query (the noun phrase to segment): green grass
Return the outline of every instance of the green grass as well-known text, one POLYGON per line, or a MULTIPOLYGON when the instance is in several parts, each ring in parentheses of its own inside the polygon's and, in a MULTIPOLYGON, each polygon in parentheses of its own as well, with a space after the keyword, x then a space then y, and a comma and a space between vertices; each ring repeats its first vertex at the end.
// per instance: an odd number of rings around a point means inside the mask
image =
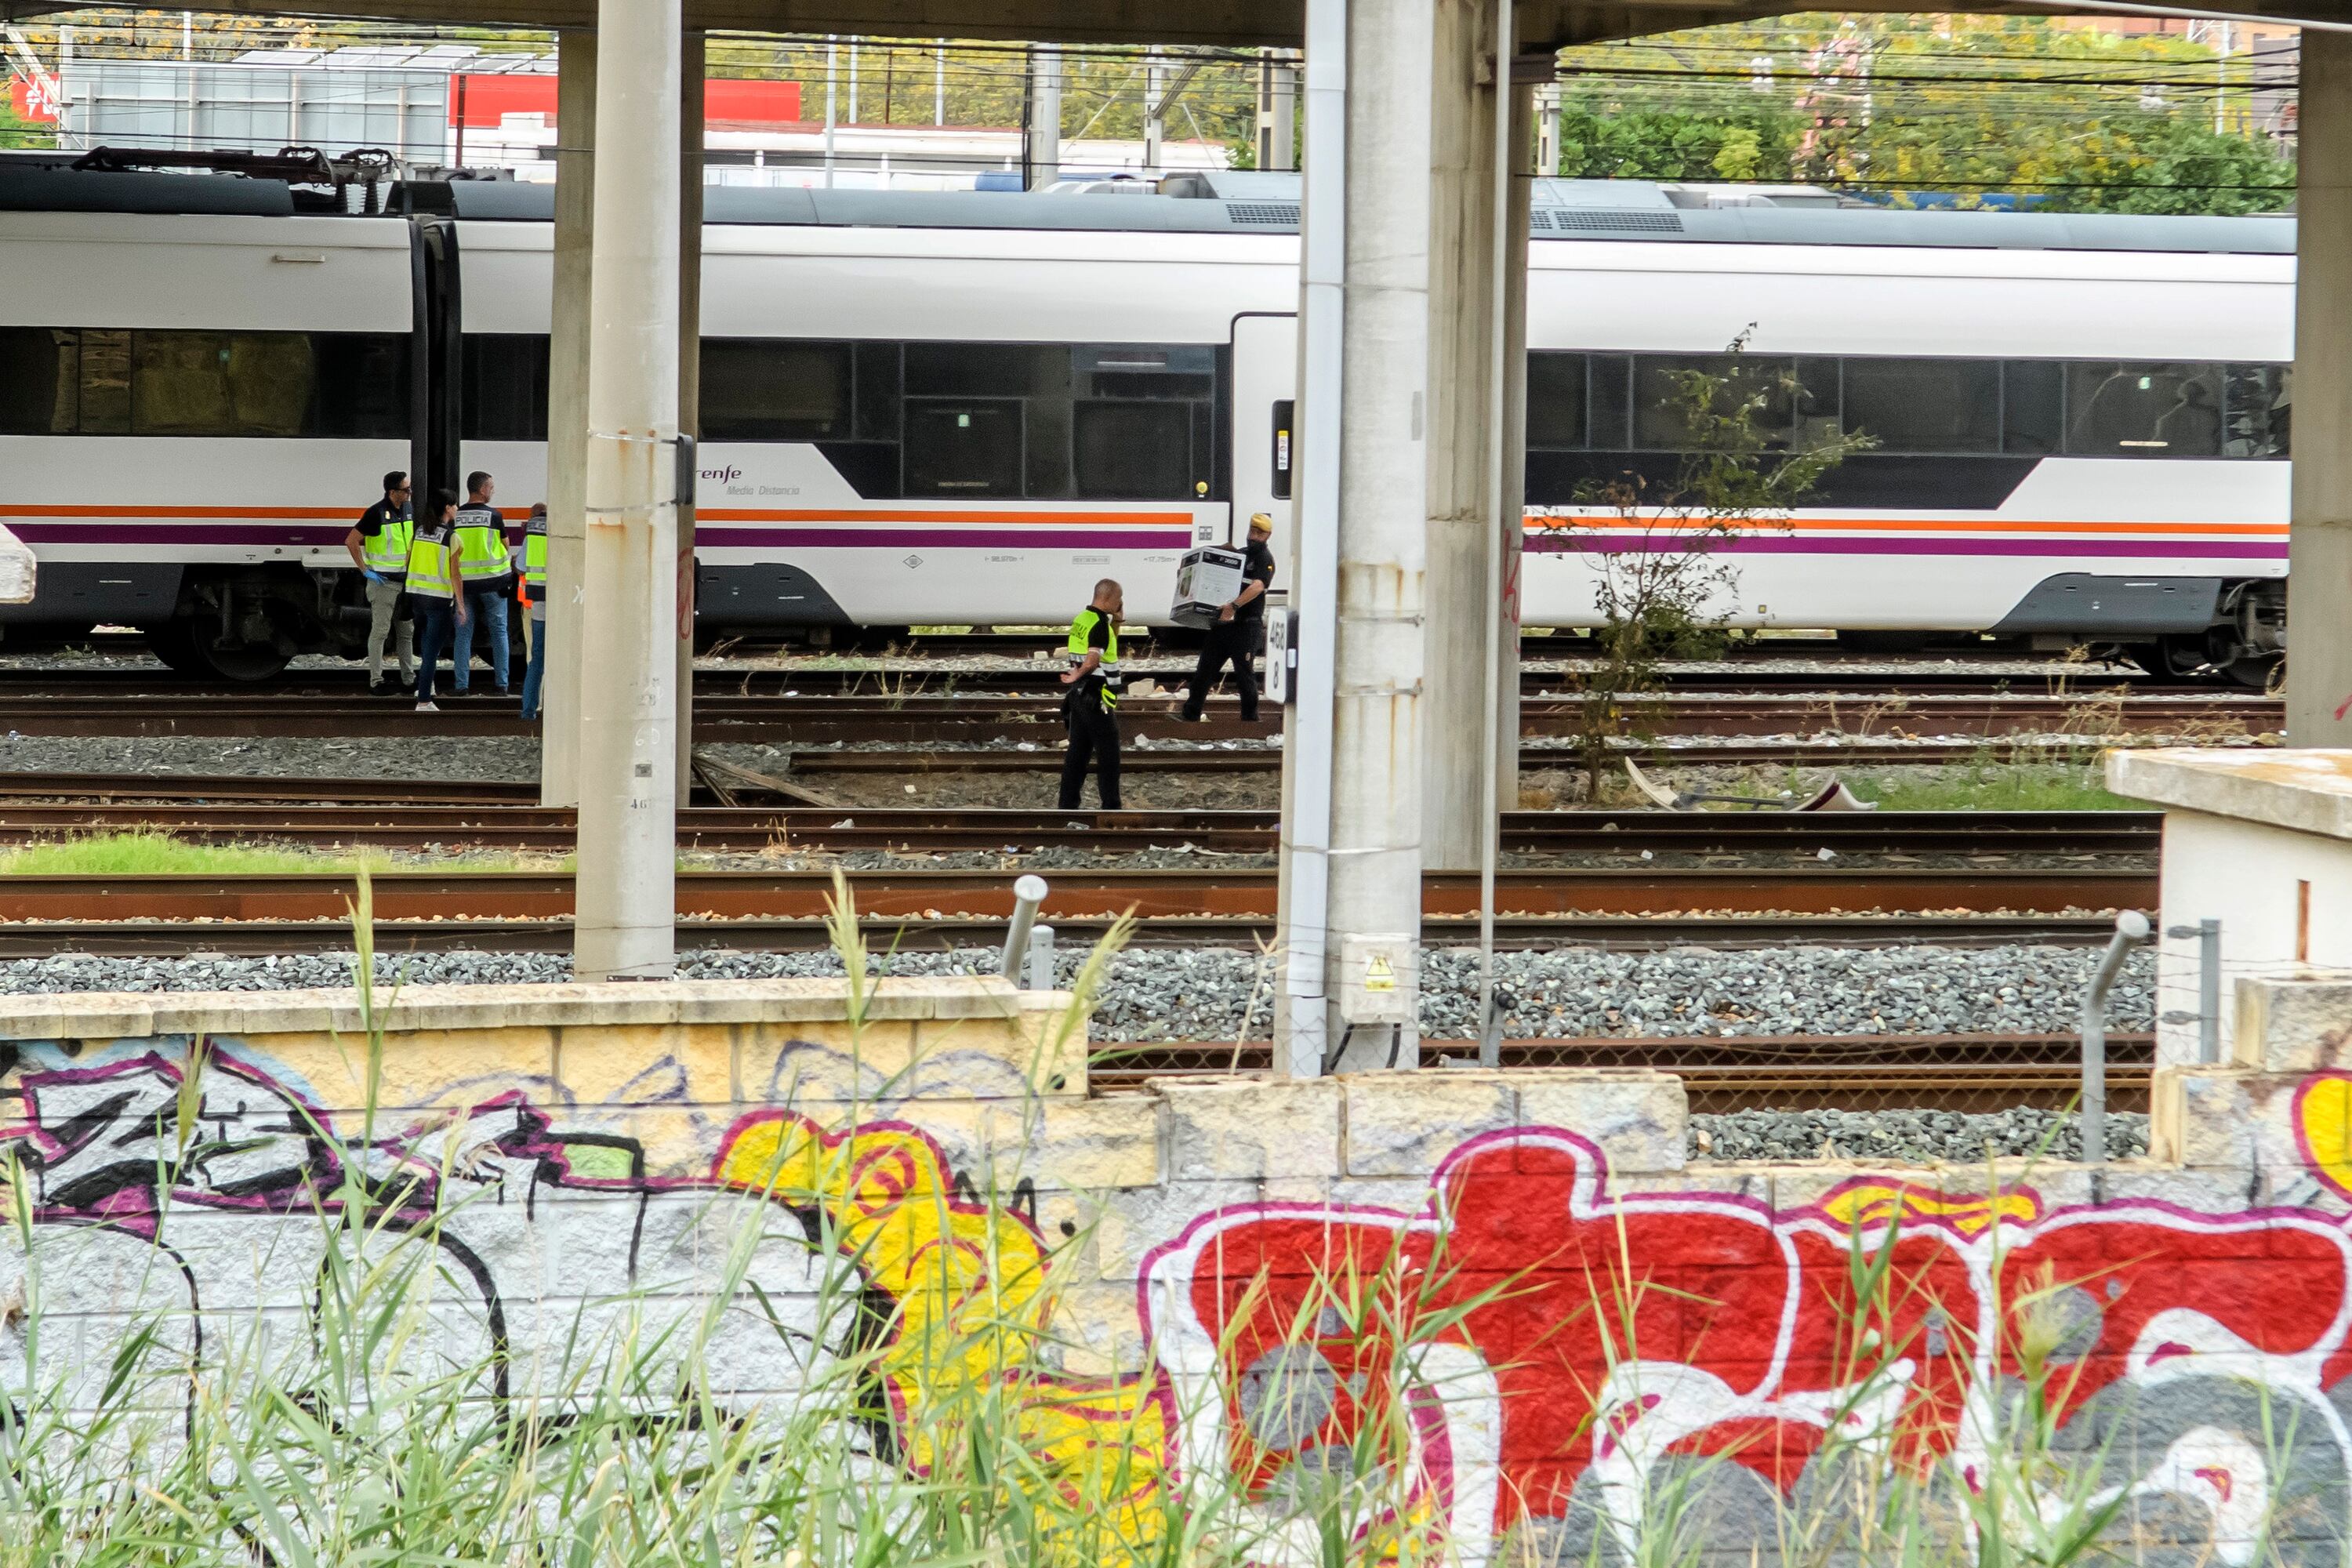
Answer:
POLYGON ((1849 786, 1854 794, 1885 810, 2087 811, 2146 810, 2146 805, 2113 794, 2104 787, 2104 766, 2095 755, 2083 761, 2000 762, 1985 759, 1937 769, 1917 769, 1849 777, 1849 786))
MULTIPOLYGON (((394 869, 398 865, 388 851, 366 847, 321 850, 263 844, 217 845, 192 842, 153 830, 89 835, 0 850, 0 876, 58 875, 89 877, 154 875, 350 875, 363 864, 371 870, 394 869)), ((474 870, 572 868, 570 856, 556 863, 544 857, 528 861, 513 854, 476 852, 431 858, 430 866, 457 866, 474 870)))

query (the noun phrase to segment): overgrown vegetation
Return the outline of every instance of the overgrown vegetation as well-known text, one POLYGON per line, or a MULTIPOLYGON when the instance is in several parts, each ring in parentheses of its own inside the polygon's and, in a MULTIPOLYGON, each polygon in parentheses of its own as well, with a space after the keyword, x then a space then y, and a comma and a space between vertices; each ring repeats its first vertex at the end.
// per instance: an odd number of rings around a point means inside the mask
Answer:
POLYGON ((1668 661, 1719 657, 1729 640, 1724 625, 1738 593, 1738 570, 1721 556, 1743 533, 1786 526, 1792 510, 1844 457, 1876 444, 1867 434, 1811 432, 1806 390, 1788 361, 1744 362, 1748 335, 1727 345, 1732 367, 1724 374, 1694 368, 1665 371, 1671 389, 1662 414, 1675 431, 1674 469, 1661 483, 1636 473, 1596 480, 1580 487, 1570 515, 1547 518, 1544 533, 1584 555, 1596 580, 1592 656, 1570 673, 1580 701, 1572 739, 1588 800, 1597 801, 1621 737, 1650 739, 1646 697, 1659 690, 1668 661))

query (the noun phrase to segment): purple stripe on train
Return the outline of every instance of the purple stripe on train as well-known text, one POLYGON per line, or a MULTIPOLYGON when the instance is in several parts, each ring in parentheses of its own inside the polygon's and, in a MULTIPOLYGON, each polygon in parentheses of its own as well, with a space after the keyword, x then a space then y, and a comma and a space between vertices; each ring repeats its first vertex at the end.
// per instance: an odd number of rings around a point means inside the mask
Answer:
MULTIPOLYGON (((2069 556, 2159 558, 2218 557, 2285 560, 2289 552, 2285 539, 2053 539, 2003 537, 1839 537, 1775 532, 1738 535, 1716 546, 1723 552, 1854 555, 2069 556)), ((1669 552, 1684 548, 1671 533, 1589 533, 1558 531, 1528 533, 1525 548, 1536 552, 1669 552)))

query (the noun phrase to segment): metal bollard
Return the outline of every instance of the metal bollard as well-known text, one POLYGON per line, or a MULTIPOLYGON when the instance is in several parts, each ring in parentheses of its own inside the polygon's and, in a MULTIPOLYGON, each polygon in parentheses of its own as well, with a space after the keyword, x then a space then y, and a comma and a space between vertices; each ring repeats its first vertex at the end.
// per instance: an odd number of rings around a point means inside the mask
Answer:
POLYGON ((2195 1015, 2174 1009, 2162 1015, 2162 1022, 2178 1025, 2191 1021, 2192 1016, 2199 1026, 2199 1061, 2209 1064, 2220 1062, 2221 936, 2221 921, 2206 918, 2194 927, 2180 925, 2168 928, 2164 935, 2176 942, 2196 938, 2199 942, 2199 1009, 2195 1015))
POLYGON ((2117 916, 2116 928, 2083 1000, 2081 1012, 2082 1096, 2081 1123, 2084 1163, 2096 1166, 2105 1163, 2105 1010, 2109 993, 2131 948, 2146 942, 2151 930, 2146 916, 2129 910, 2117 916))
POLYGON ((1034 991, 1050 991, 1055 989, 1055 929, 1049 924, 1038 924, 1032 927, 1027 960, 1027 989, 1034 991))
POLYGON ((1035 875, 1024 875, 1016 880, 1014 890, 1016 901, 1001 962, 1000 973, 1003 979, 1016 982, 1020 979, 1035 918, 1048 890, 1045 881, 1035 875))

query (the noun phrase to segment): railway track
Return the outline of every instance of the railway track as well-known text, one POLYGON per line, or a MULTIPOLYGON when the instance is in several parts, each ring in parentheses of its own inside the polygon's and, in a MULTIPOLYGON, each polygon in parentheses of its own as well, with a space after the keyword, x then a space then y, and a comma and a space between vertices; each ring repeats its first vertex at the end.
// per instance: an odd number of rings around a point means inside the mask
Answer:
MULTIPOLYGON (((1629 729, 1675 738, 1841 735, 1864 742, 1917 736, 1943 742, 2067 733, 2090 742, 2123 734, 2231 738, 2274 732, 2283 722, 2283 705, 2275 699, 2220 695, 1693 694, 1676 693, 1624 706, 1629 729)), ((513 698, 470 697, 427 714, 398 700, 296 694, 232 695, 200 692, 102 696, 22 694, 0 700, 0 725, 19 734, 57 736, 335 737, 521 736, 536 733, 513 698)), ((1058 748, 1063 724, 1057 696, 940 695, 698 694, 693 713, 696 741, 813 747, 871 744, 984 745, 1025 742, 1058 748)), ((1182 722, 1173 696, 1132 697, 1122 706, 1122 726, 1129 742, 1257 741, 1280 728, 1278 710, 1268 710, 1265 722, 1245 724, 1224 700, 1200 723, 1182 722)), ((1573 737, 1581 726, 1581 705, 1576 700, 1529 694, 1520 702, 1520 734, 1533 742, 1573 737)))
MULTIPOLYGON (((1992 913, 2061 915, 2154 905, 2158 884, 2153 870, 2104 867, 1844 868, 1821 865, 1768 869, 1724 866, 1505 868, 1496 875, 1496 910, 1521 921, 1570 916, 1992 913)), ((356 889, 348 874, 14 876, 0 881, 0 920, 17 921, 331 921, 345 917, 356 889)), ((1043 918, 1056 921, 1134 914, 1147 918, 1214 916, 1235 921, 1271 922, 1277 888, 1273 869, 1148 869, 1057 868, 1043 918)), ((375 913, 392 921, 514 921, 566 918, 573 910, 573 880, 569 871, 398 870, 372 878, 375 913)), ((927 869, 850 873, 857 909, 883 920, 1005 920, 1013 910, 1012 879, 1005 872, 927 869)), ((829 871, 688 870, 676 873, 676 909, 680 920, 816 920, 825 913, 833 885, 829 871)), ((1475 875, 1432 873, 1423 878, 1423 917, 1466 927, 1475 919, 1480 886, 1475 875)))
MULTIPOLYGON (((1690 813, 1594 810, 1505 813, 1501 846, 1508 854, 1633 856, 1643 854, 1856 856, 1901 855, 2155 857, 2160 847, 2160 814, 2119 812, 1690 813)), ((1064 847, 1116 854, 1181 847, 1214 854, 1270 855, 1276 849, 1276 813, 1237 810, 1139 811, 1111 813, 972 809, 946 816, 927 810, 687 806, 677 813, 680 848, 721 852, 881 850, 918 855, 967 852, 1023 853, 1064 847)), ((320 805, 192 798, 163 801, 20 801, 0 795, 0 841, 37 841, 104 832, 144 830, 209 844, 272 841, 318 847, 474 847, 562 852, 573 847, 574 812, 506 801, 423 804, 383 798, 320 805)))
MULTIPOLYGON (((2074 1037, 2049 1035, 1633 1037, 1510 1039, 1500 1043, 1504 1068, 1643 1068, 1670 1071, 1683 1078, 1692 1112, 1895 1106, 1951 1111, 1998 1111, 2021 1106, 2057 1110, 2074 1105, 2080 1089, 2079 1042, 2074 1037)), ((1104 1045, 1089 1064, 1089 1086, 1097 1094, 1138 1089, 1153 1078, 1187 1079, 1272 1072, 1271 1044, 1254 1042, 1192 1045, 1104 1045)), ((2108 1108, 2120 1111, 2147 1111, 2154 1061, 2153 1035, 2118 1034, 2108 1037, 2108 1108)), ((1475 1055, 1474 1041, 1424 1037, 1424 1061, 1475 1055)))

